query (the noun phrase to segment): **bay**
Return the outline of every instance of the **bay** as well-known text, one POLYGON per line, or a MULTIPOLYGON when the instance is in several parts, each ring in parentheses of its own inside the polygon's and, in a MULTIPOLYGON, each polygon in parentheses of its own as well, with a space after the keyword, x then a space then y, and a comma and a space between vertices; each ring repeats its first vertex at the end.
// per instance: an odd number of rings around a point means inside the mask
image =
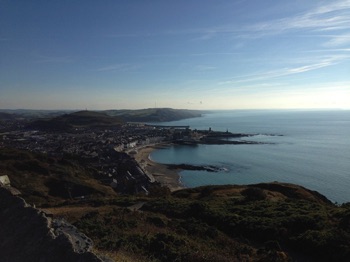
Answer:
POLYGON ((342 203, 350 201, 350 111, 344 110, 324 111, 266 110, 237 110, 233 111, 216 111, 206 114, 202 117, 163 123, 165 125, 189 125, 191 129, 210 129, 220 131, 229 131, 235 133, 247 133, 256 135, 244 139, 253 141, 266 142, 270 144, 219 145, 175 146, 154 151, 150 157, 156 162, 168 164, 183 164, 214 165, 222 167, 222 171, 216 173, 204 171, 184 171, 180 172, 182 184, 187 187, 193 187, 205 185, 232 184, 247 184, 277 181, 297 184, 319 192, 334 202, 342 203))

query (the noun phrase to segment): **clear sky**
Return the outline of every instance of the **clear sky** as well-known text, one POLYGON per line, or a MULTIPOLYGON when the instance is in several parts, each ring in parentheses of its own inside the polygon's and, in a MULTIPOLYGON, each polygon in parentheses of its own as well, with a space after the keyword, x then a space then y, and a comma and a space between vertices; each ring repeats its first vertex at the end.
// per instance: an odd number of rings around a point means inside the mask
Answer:
POLYGON ((102 0, 62 0, 58 1, 38 0, 0 0, 0 108, 53 109, 129 109, 159 107, 198 109, 312 108, 350 108, 350 0, 263 0, 102 0))

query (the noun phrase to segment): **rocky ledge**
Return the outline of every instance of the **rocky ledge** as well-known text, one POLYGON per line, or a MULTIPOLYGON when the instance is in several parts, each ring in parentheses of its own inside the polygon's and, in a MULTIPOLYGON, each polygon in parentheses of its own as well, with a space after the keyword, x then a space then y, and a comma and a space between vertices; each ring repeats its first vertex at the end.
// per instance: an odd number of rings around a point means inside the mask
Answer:
POLYGON ((81 233, 73 226, 62 220, 57 220, 47 216, 41 211, 29 205, 21 198, 13 194, 19 192, 9 187, 4 187, 0 186, 0 221, 1 225, 0 230, 0 261, 10 261, 14 262, 19 261, 44 261, 87 262, 97 262, 104 261, 90 251, 92 247, 92 242, 88 237, 81 233))
POLYGON ((227 171, 225 168, 216 166, 214 165, 201 165, 183 164, 167 164, 166 166, 170 169, 179 169, 184 170, 199 171, 216 172, 223 171, 227 171))

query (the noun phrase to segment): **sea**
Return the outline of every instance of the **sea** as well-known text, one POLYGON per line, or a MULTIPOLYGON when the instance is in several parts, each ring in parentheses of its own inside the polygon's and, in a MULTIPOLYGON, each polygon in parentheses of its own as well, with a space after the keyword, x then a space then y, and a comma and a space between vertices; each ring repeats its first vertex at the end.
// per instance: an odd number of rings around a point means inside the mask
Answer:
POLYGON ((233 111, 214 111, 205 114, 201 117, 160 123, 164 125, 189 125, 191 129, 222 131, 228 131, 234 133, 252 134, 253 136, 241 138, 240 140, 264 142, 260 144, 220 145, 176 145, 152 152, 150 158, 155 162, 167 164, 180 164, 184 163, 196 165, 214 165, 221 168, 220 172, 197 171, 180 171, 180 182, 186 187, 195 187, 204 185, 249 184, 278 181, 297 184, 320 193, 333 202, 340 204, 350 201, 350 110, 260 110, 235 110, 233 111))

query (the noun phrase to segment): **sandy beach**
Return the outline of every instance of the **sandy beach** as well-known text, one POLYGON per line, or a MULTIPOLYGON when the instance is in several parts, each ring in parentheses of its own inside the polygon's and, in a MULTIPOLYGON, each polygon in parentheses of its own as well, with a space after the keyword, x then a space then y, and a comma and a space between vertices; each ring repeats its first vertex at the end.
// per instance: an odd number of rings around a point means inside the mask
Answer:
POLYGON ((163 185, 169 187, 171 191, 175 191, 184 188, 181 184, 179 180, 180 176, 179 173, 182 169, 169 169, 167 165, 162 164, 158 163, 152 161, 149 156, 151 152, 157 149, 162 148, 170 145, 167 144, 158 144, 160 145, 155 145, 138 148, 135 155, 134 154, 135 159, 143 169, 144 171, 153 176, 155 180, 159 182, 163 185))

